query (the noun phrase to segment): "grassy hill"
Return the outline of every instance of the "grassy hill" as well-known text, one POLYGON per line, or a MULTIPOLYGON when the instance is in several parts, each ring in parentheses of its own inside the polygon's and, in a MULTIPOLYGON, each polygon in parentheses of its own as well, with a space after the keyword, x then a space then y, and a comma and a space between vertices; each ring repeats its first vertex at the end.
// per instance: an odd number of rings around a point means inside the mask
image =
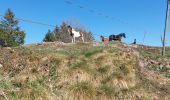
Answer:
POLYGON ((129 45, 121 43, 111 43, 107 44, 99 43, 88 43, 84 44, 80 43, 76 44, 52 43, 43 43, 45 44, 24 46, 19 48, 0 48, 0 100, 170 100, 170 48, 167 48, 167 55, 164 57, 161 56, 161 48, 157 47, 152 47, 137 45, 129 45))

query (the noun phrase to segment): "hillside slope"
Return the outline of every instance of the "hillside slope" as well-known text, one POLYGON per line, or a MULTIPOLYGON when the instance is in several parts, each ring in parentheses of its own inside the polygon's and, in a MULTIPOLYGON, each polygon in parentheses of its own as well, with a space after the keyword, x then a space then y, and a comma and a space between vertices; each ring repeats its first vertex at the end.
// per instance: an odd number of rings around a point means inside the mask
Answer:
POLYGON ((20 48, 0 48, 0 100, 170 100, 170 48, 167 49, 167 56, 163 58, 160 54, 160 48, 135 45, 134 46, 120 43, 112 43, 108 44, 98 43, 93 44, 89 43, 83 44, 80 43, 76 44, 52 43, 43 43, 45 44, 25 46, 20 48))

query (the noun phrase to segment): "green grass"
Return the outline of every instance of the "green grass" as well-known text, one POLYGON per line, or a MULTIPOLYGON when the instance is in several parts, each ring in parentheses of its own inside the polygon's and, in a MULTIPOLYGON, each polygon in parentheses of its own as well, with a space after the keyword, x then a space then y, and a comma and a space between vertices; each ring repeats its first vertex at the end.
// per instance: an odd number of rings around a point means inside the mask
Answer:
POLYGON ((36 67, 35 67, 31 69, 31 71, 33 74, 38 73, 38 71, 36 67))
POLYGON ((83 59, 81 59, 77 61, 71 65, 70 69, 74 70, 79 69, 88 69, 89 67, 87 60, 83 59))
MULTIPOLYGON (((167 48, 166 56, 162 57, 159 53, 159 50, 154 50, 154 52, 150 51, 153 49, 146 50, 141 48, 137 50, 141 56, 138 58, 134 55, 127 55, 128 51, 126 51, 128 48, 121 46, 120 48, 121 43, 113 42, 103 46, 91 46, 94 44, 87 44, 81 43, 65 45, 43 45, 29 47, 15 48, 13 53, 2 49, 0 54, 2 61, 3 66, 0 70, 0 75, 9 75, 9 78, 0 78, 0 90, 4 91, 10 100, 52 100, 58 98, 61 100, 113 100, 117 97, 118 100, 122 98, 126 100, 129 94, 137 94, 143 99, 143 97, 152 95, 157 91, 161 90, 160 93, 161 94, 168 92, 169 85, 157 85, 158 80, 148 79, 151 77, 147 77, 141 74, 138 68, 138 61, 143 60, 139 58, 150 57, 148 58, 158 59, 165 66, 165 60, 169 61, 170 53, 170 48, 167 48), (126 82, 130 90, 124 89, 120 81, 126 82), (138 85, 141 84, 138 89, 130 89, 134 86, 138 85), (79 73, 80 79, 78 82, 76 77, 79 73), (10 56, 6 56, 8 52, 10 56), (6 59, 10 59, 7 62, 6 59)), ((162 67, 159 72, 154 73, 158 76, 160 72, 164 79, 170 79, 169 71, 166 67, 162 67)), ((154 65, 153 68, 159 68, 159 66, 154 65)))
POLYGON ((95 61, 95 64, 98 66, 102 66, 104 59, 105 61, 106 55, 101 55, 103 56, 99 56, 95 61))
POLYGON ((166 77, 170 79, 170 74, 165 74, 165 78, 166 77))
POLYGON ((128 75, 130 72, 130 71, 126 65, 127 64, 123 64, 119 67, 120 69, 120 70, 124 75, 128 75))
POLYGON ((94 47, 90 50, 89 50, 85 53, 85 57, 90 57, 98 53, 99 53, 103 52, 103 48, 99 47, 94 47))
POLYGON ((111 74, 112 75, 108 75, 103 78, 101 82, 103 84, 109 83, 109 82, 113 80, 114 76, 111 74))
POLYGON ((145 50, 139 49, 138 50, 142 56, 143 54, 144 57, 148 57, 156 60, 158 59, 162 59, 165 58, 170 59, 170 47, 167 47, 166 50, 166 52, 165 56, 162 56, 161 48, 155 48, 155 51, 150 50, 149 52, 149 50, 145 50), (161 50, 158 50, 159 49, 161 50))
POLYGON ((79 82, 79 83, 71 85, 69 88, 69 90, 71 93, 74 99, 75 100, 80 100, 80 98, 84 98, 86 100, 93 100, 96 93, 95 94, 95 89, 94 88, 90 82, 79 82))
POLYGON ((22 56, 23 55, 29 55, 33 53, 33 51, 31 49, 22 47, 23 48, 18 48, 15 50, 19 50, 22 56))
POLYGON ((48 99, 48 95, 49 95, 51 94, 47 94, 49 89, 48 89, 49 87, 45 84, 49 84, 46 82, 48 82, 46 78, 44 77, 39 77, 37 80, 31 81, 23 84, 19 91, 15 91, 17 92, 13 91, 12 90, 11 95, 13 99, 16 98, 16 100, 21 99, 21 98, 25 100, 42 100, 40 99, 50 100, 48 99))
POLYGON ((73 64, 71 68, 74 69, 78 69, 83 67, 83 68, 87 66, 87 61, 85 60, 81 60, 81 61, 74 64, 73 64))
POLYGON ((56 80, 58 76, 57 69, 59 67, 61 60, 53 58, 50 63, 49 74, 49 75, 52 80, 56 80))
POLYGON ((71 65, 67 71, 67 73, 71 74, 72 73, 76 70, 82 70, 88 73, 89 74, 93 74, 93 72, 94 72, 92 68, 91 69, 88 63, 85 59, 83 59, 81 60, 76 62, 71 65))
POLYGON ((44 90, 44 86, 42 85, 41 81, 37 80, 35 81, 34 81, 27 83, 29 88, 33 89, 35 91, 40 92, 44 90))
POLYGON ((144 57, 148 57, 154 59, 162 58, 162 55, 160 53, 156 53, 148 51, 145 51, 142 53, 144 57))
POLYGON ((16 92, 13 91, 10 93, 12 100, 18 100, 19 99, 16 92))
POLYGON ((107 74, 108 70, 109 72, 110 66, 106 65, 107 66, 102 66, 97 69, 97 72, 102 75, 107 74))
POLYGON ((170 47, 167 47, 166 50, 165 58, 166 57, 170 59, 170 47))
POLYGON ((0 83, 0 89, 4 90, 8 90, 14 87, 13 86, 11 83, 11 82, 5 80, 1 80, 0 83))
POLYGON ((109 99, 111 99, 114 95, 115 91, 114 93, 114 89, 111 85, 105 84, 100 85, 97 89, 97 93, 103 96, 105 96, 109 99))

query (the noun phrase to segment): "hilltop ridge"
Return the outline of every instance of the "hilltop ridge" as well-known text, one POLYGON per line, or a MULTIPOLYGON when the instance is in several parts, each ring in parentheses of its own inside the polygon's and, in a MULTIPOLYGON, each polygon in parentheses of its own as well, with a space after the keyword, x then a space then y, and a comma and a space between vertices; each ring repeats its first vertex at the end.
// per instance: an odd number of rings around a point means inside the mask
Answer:
POLYGON ((116 42, 106 44, 104 43, 86 43, 68 44, 57 42, 50 43, 45 43, 34 45, 27 45, 22 47, 8 48, 0 48, 0 100, 18 100, 22 99, 27 100, 169 100, 170 98, 170 48, 167 48, 167 55, 164 57, 161 56, 161 48, 157 47, 146 46, 140 45, 130 45, 122 43, 116 42))

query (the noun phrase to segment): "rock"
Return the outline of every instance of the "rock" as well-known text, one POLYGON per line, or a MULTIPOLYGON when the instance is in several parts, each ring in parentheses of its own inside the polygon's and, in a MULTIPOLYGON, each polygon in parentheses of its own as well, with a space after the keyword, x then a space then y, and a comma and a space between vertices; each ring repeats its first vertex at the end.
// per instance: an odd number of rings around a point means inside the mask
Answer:
POLYGON ((128 47, 137 48, 138 48, 138 45, 133 44, 129 44, 128 47))
POLYGON ((45 61, 48 60, 48 57, 45 57, 41 59, 41 61, 45 61))
POLYGON ((9 51, 11 52, 9 53, 14 53, 16 51, 13 49, 9 51))
POLYGON ((4 65, 0 64, 0 68, 4 67, 2 66, 4 65))
POLYGON ((42 45, 42 43, 38 43, 35 45, 42 45))
POLYGON ((154 60, 150 60, 151 65, 152 64, 156 64, 159 65, 159 62, 154 60))
POLYGON ((159 100, 161 99, 157 96, 154 96, 152 100, 159 100))
POLYGON ((133 48, 138 48, 138 45, 132 45, 133 48))
POLYGON ((170 69, 170 65, 168 65, 167 68, 170 69))
POLYGON ((10 53, 14 53, 16 51, 10 47, 6 47, 5 49, 9 50, 10 53))
POLYGON ((7 50, 12 50, 11 47, 6 47, 7 50))
POLYGON ((139 52, 134 50, 133 53, 135 55, 138 57, 140 57, 140 53, 139 52))
POLYGON ((170 68, 170 63, 168 62, 167 61, 166 66, 169 70, 170 68))

